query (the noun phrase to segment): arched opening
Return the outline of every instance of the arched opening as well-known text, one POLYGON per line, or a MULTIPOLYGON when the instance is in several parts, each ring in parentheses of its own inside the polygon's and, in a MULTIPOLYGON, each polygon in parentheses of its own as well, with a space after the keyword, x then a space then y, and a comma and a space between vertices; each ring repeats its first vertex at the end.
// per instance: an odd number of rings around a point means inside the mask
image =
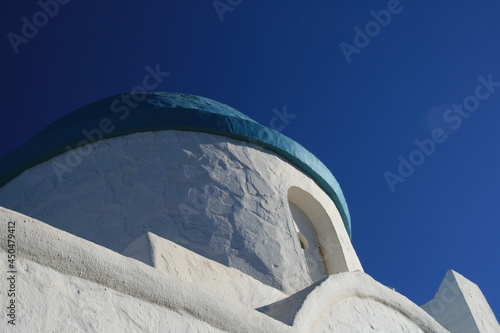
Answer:
POLYGON ((291 186, 288 191, 288 199, 290 211, 297 234, 298 241, 304 253, 311 279, 315 282, 327 275, 348 271, 346 260, 335 229, 333 224, 328 214, 321 204, 309 193, 296 186, 291 186))

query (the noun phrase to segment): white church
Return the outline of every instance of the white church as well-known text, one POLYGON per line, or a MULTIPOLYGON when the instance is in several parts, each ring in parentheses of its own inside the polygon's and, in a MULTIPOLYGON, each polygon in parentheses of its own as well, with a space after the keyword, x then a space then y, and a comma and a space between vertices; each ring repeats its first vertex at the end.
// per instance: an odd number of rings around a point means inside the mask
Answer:
POLYGON ((350 240, 351 228, 348 207, 339 184, 326 166, 299 144, 287 137, 254 121, 229 106, 199 96, 159 93, 128 93, 110 97, 76 110, 44 129, 27 143, 0 160, 1 267, 5 277, 1 279, 2 311, 1 332, 396 332, 500 332, 499 324, 478 286, 456 272, 449 270, 434 298, 420 307, 394 290, 379 283, 365 273, 350 240))

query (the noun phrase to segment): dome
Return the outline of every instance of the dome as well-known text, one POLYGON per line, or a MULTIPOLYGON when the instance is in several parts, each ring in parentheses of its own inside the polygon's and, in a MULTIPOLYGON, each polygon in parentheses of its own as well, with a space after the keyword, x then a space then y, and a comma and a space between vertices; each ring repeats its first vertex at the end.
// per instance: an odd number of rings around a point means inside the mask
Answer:
POLYGON ((277 154, 313 179, 333 201, 339 211, 348 234, 352 235, 348 207, 339 184, 325 165, 298 143, 282 134, 256 122, 240 112, 224 104, 205 98, 187 94, 156 92, 149 93, 127 93, 109 97, 83 107, 59 119, 34 136, 29 142, 0 159, 0 187, 30 168, 46 161, 71 149, 101 140, 142 132, 173 130, 210 133, 256 144, 277 154))

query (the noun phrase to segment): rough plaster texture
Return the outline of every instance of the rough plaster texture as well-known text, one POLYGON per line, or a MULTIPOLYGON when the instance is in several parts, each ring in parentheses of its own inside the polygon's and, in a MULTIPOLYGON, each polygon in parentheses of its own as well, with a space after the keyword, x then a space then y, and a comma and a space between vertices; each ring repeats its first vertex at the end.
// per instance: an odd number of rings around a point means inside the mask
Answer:
MULTIPOLYGON (((171 332, 288 332, 292 333, 336 331, 347 332, 404 332, 409 329, 413 332, 446 332, 435 320, 403 296, 381 285, 362 272, 349 272, 332 275, 301 292, 259 311, 238 302, 234 302, 213 292, 132 259, 23 215, 0 207, 0 225, 15 221, 16 226, 17 254, 16 264, 18 283, 18 325, 11 331, 80 332, 104 331, 171 332), (293 319, 287 323, 281 322, 285 316, 293 319)), ((6 256, 6 233, 0 233, 1 255, 6 256)), ((5 320, 0 323, 0 331, 7 331, 5 320)))
POLYGON ((500 332, 500 327, 494 314, 478 286, 453 270, 449 270, 446 274, 435 296, 432 300, 421 306, 424 310, 432 316, 444 327, 453 333, 491 333, 500 332))
POLYGON ((55 227, 121 253, 127 245, 147 232, 153 232, 205 257, 241 271, 268 285, 289 294, 300 290, 312 283, 293 224, 287 196, 288 189, 293 185, 312 195, 327 214, 328 222, 319 233, 324 237, 324 244, 334 250, 337 257, 331 256, 329 266, 340 268, 335 271, 350 271, 362 269, 334 203, 310 178, 275 154, 252 144, 210 134, 176 131, 160 131, 134 134, 102 141, 85 146, 85 155, 79 160, 75 157, 78 151, 72 150, 26 171, 0 189, 0 205, 44 221, 55 227), (60 182, 54 170, 54 162, 71 166, 71 171, 64 173, 60 182))
MULTIPOLYGON (((0 331, 5 332, 69 332, 73 333, 104 332, 159 332, 167 330, 171 332, 224 332, 195 317, 137 298, 85 279, 62 274, 57 271, 28 260, 21 258, 17 262, 18 280, 17 284, 18 292, 16 297, 18 318, 15 326, 8 325, 9 329, 0 331)), ((7 326, 3 317, 0 327, 7 326)))
POLYGON ((233 268, 227 267, 214 261, 201 256, 178 245, 168 240, 148 232, 147 234, 132 242, 121 254, 141 261, 165 273, 196 285, 199 287, 255 308, 275 302, 289 296, 273 288, 268 286, 233 268))

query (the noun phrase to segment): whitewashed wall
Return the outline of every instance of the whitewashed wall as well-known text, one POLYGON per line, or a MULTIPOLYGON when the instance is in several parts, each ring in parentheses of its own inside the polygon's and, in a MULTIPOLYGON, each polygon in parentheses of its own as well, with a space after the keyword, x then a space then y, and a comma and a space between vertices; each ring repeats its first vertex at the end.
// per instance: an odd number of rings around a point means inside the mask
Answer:
POLYGON ((341 271, 362 269, 333 202, 310 178, 275 154, 254 145, 211 134, 175 131, 141 133, 105 140, 58 156, 25 172, 0 189, 0 205, 44 221, 55 227, 119 252, 135 239, 150 231, 222 264, 236 268, 264 283, 288 293, 293 293, 311 284, 304 256, 297 237, 288 203, 288 188, 296 186, 311 194, 323 206, 329 217, 330 228, 326 243, 336 243, 337 251, 347 262, 341 271))

